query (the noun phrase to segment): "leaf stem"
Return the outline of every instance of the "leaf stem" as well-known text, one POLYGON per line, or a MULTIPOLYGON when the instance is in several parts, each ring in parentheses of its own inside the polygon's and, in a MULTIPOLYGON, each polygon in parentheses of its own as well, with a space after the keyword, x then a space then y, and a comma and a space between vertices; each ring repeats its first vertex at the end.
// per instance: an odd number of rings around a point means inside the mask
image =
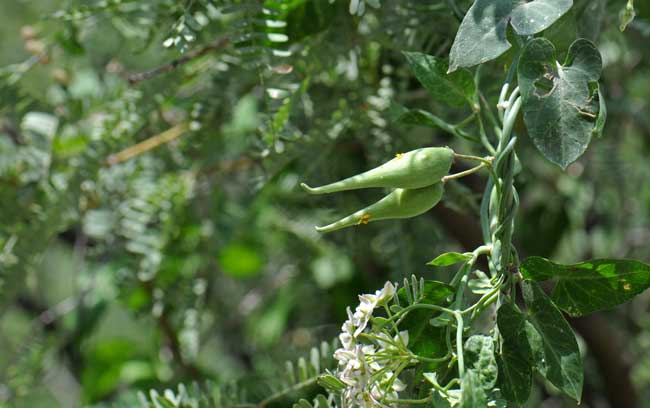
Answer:
POLYGON ((467 170, 457 173, 446 176, 441 179, 442 182, 445 183, 448 181, 461 178, 472 174, 480 170, 485 167, 486 167, 486 163, 482 163, 477 166, 467 170))
POLYGON ((476 114, 477 113, 473 113, 467 117, 463 120, 455 125, 453 127, 457 129, 461 129, 468 125, 474 120, 475 120, 476 114))
POLYGON ((494 158, 490 156, 486 157, 482 157, 473 155, 468 155, 456 153, 454 153, 454 157, 456 158, 468 160, 472 161, 476 161, 489 165, 491 165, 494 159, 494 158))

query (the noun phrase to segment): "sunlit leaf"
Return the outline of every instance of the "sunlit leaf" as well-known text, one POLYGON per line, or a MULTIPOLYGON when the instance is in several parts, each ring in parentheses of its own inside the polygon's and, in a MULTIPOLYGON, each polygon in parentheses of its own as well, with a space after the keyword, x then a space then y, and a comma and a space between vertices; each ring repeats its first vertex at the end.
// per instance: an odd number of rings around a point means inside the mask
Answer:
POLYGON ((438 256, 433 260, 426 264, 428 265, 435 266, 450 266, 458 263, 467 261, 467 260, 471 259, 471 254, 466 254, 454 252, 448 252, 438 256))
POLYGON ((650 287, 650 266, 638 261, 613 259, 596 259, 575 264, 565 265, 555 263, 540 257, 528 257, 521 263, 521 273, 527 279, 538 281, 553 279, 558 279, 551 296, 555 304, 563 310, 574 316, 580 316, 604 309, 610 308, 628 301, 650 287))
POLYGON ((511 47, 506 34, 510 24, 518 35, 530 35, 538 33, 547 28, 557 20, 572 7, 573 0, 537 0, 526 2, 510 0, 476 0, 465 16, 460 26, 450 52, 450 71, 454 71, 460 67, 469 67, 495 59, 511 47))

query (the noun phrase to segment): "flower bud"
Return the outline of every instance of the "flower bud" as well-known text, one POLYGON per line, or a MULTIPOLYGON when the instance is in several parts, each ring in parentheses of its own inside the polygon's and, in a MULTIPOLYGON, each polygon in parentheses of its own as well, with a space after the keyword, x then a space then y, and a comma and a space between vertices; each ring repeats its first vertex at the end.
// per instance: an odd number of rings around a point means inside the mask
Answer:
POLYGON ((38 55, 44 53, 45 49, 45 45, 42 41, 34 39, 30 39, 25 42, 25 50, 30 53, 34 55, 38 55))
POLYGON ((34 27, 27 25, 20 28, 20 34, 22 38, 22 39, 26 41, 35 39, 37 37, 37 33, 34 27))

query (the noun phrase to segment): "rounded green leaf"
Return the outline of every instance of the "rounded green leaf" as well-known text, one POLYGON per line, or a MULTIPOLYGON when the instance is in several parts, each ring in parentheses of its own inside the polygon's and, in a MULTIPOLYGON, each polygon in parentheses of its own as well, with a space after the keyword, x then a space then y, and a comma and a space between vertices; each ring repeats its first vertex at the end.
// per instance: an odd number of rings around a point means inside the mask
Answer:
POLYGON ((536 0, 525 2, 510 0, 476 0, 465 16, 459 28, 450 52, 450 73, 461 67, 469 67, 495 59, 511 47, 506 35, 509 22, 518 35, 531 35, 543 31, 556 21, 573 6, 573 0, 536 0))

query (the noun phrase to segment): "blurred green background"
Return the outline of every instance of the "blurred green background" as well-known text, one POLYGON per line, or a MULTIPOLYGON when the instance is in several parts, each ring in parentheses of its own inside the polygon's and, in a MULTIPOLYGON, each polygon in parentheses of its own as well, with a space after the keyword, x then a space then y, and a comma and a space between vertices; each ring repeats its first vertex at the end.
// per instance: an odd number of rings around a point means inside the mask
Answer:
MULTIPOLYGON (((454 123, 471 113, 465 108, 450 108, 431 99, 410 74, 401 51, 408 50, 446 56, 458 24, 445 1, 382 1, 381 9, 368 9, 363 17, 349 15, 347 1, 141 1, 3 0, 0 21, 0 112, 0 407, 136 406, 136 392, 208 380, 245 389, 247 401, 256 402, 278 389, 285 360, 308 354, 311 347, 333 339, 357 295, 415 274, 430 279, 448 280, 449 270, 424 265, 444 250, 471 250, 481 242, 477 208, 484 180, 479 174, 449 186, 442 206, 416 219, 383 222, 321 236, 312 229, 377 198, 376 190, 310 198, 299 189, 298 183, 322 184, 367 169, 398 153, 422 146, 451 145, 458 151, 478 153, 476 146, 433 128, 402 125, 393 121, 391 103, 426 109, 454 123), (128 75, 157 67, 226 35, 237 43, 136 84, 129 84, 128 75), (251 34, 268 28, 256 25, 260 3, 278 10, 287 27, 275 30, 287 40, 279 43, 251 34), (115 153, 169 130, 182 129, 173 140, 122 161, 115 153)), ((594 140, 587 153, 564 173, 540 157, 517 123, 523 169, 518 179, 522 201, 514 239, 521 256, 538 255, 569 263, 592 257, 622 257, 650 261, 650 105, 650 2, 636 1, 637 18, 621 33, 618 16, 624 0, 576 0, 574 9, 546 34, 564 51, 576 34, 594 40, 604 57, 603 85, 609 113, 604 139, 594 140)), ((583 407, 650 407, 650 293, 644 293, 626 306, 571 321, 580 338, 587 369, 583 407)), ((483 69, 481 82, 489 100, 495 102, 509 55, 483 69)), ((529 407, 569 407, 573 405, 539 382, 529 407)), ((471 1, 456 1, 464 11, 471 1)))

